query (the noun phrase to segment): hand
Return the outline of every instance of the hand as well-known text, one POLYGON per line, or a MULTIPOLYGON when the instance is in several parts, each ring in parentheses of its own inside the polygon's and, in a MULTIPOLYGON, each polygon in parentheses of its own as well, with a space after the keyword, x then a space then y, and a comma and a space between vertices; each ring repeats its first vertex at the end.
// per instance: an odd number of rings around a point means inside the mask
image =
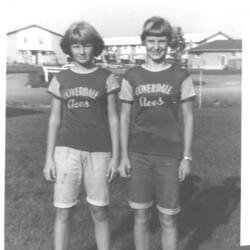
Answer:
POLYGON ((112 183, 110 182, 117 176, 118 170, 117 168, 118 164, 118 160, 117 160, 113 158, 112 157, 109 163, 108 172, 107 170, 106 176, 108 180, 108 183, 112 183))
POLYGON ((184 181, 187 176, 191 173, 191 161, 189 160, 183 159, 180 164, 179 169, 179 182, 180 182, 184 181))
POLYGON ((131 176, 131 166, 130 162, 128 158, 122 158, 119 166, 118 169, 121 176, 122 177, 126 178, 130 178, 131 176))
POLYGON ((52 160, 46 160, 46 161, 43 171, 44 176, 47 181, 52 181, 54 182, 56 178, 56 167, 54 161, 55 160, 50 159, 52 160))

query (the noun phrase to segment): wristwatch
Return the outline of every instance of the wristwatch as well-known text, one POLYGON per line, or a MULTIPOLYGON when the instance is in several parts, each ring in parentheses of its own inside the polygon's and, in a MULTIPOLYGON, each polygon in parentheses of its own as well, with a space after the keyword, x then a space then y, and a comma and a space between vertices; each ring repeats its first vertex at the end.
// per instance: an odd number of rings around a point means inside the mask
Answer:
POLYGON ((190 156, 184 156, 183 158, 184 160, 188 160, 192 161, 192 157, 190 156))

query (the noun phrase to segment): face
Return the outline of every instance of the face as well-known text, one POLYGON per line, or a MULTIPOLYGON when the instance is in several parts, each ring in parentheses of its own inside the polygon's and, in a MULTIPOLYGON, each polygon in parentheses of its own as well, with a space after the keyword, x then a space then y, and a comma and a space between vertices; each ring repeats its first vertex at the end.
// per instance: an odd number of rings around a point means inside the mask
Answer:
POLYGON ((92 61, 94 57, 94 48, 93 44, 89 43, 85 43, 87 44, 71 44, 70 49, 71 47, 71 53, 74 60, 77 63, 84 66, 89 64, 93 62, 92 61))
POLYGON ((166 36, 146 36, 145 40, 145 44, 147 53, 149 59, 155 62, 161 62, 165 60, 166 55, 168 47, 168 40, 166 36))

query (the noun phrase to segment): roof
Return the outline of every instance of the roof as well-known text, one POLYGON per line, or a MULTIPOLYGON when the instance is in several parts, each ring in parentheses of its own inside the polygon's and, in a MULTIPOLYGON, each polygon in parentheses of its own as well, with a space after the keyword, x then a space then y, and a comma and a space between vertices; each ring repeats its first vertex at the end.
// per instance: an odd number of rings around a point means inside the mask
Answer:
POLYGON ((108 37, 104 38, 104 41, 105 45, 109 46, 122 45, 141 45, 141 40, 140 36, 126 36, 122 37, 108 37))
POLYGON ((238 39, 236 40, 218 40, 207 43, 204 44, 197 47, 193 48, 189 50, 189 53, 204 52, 214 52, 218 51, 219 52, 238 51, 242 51, 242 40, 238 39))
POLYGON ((227 39, 233 39, 224 33, 222 32, 200 32, 198 33, 184 33, 184 37, 186 42, 190 42, 191 41, 195 43, 201 43, 206 41, 207 40, 217 36, 220 35, 224 36, 227 39))
POLYGON ((31 25, 21 28, 18 29, 7 33, 7 35, 11 35, 20 31, 25 30, 36 27, 37 28, 47 31, 58 36, 62 37, 62 35, 60 34, 45 28, 38 25, 32 24, 34 25, 31 25))

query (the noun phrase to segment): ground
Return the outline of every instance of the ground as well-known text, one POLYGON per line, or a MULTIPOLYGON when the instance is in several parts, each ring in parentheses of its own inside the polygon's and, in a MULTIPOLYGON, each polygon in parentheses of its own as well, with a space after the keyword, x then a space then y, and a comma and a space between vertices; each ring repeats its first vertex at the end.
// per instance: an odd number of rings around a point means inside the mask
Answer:
MULTIPOLYGON (((181 191, 182 211, 179 217, 179 228, 180 250, 211 250, 226 246, 238 246, 240 237, 240 184, 241 106, 241 75, 203 75, 202 102, 199 108, 199 97, 195 104, 195 130, 193 172, 191 176, 183 183, 181 191)), ((45 153, 47 122, 48 122, 50 97, 46 92, 46 88, 25 88, 25 75, 7 75, 6 142, 6 152, 5 213, 5 250, 47 250, 52 249, 52 239, 54 212, 52 205, 52 184, 46 182, 42 175, 45 153)), ((133 237, 132 233, 133 221, 132 213, 127 204, 126 197, 126 181, 122 179, 116 179, 111 186, 111 206, 110 210, 113 250, 133 250, 133 237)), ((80 202, 73 211, 72 236, 70 240, 71 250, 96 250, 93 235, 93 228, 83 190, 81 194, 80 202)), ((152 221, 151 230, 152 234, 151 249, 159 250, 159 223, 155 212, 152 221)), ((191 75, 196 83, 196 90, 199 94, 199 75, 191 75)))

